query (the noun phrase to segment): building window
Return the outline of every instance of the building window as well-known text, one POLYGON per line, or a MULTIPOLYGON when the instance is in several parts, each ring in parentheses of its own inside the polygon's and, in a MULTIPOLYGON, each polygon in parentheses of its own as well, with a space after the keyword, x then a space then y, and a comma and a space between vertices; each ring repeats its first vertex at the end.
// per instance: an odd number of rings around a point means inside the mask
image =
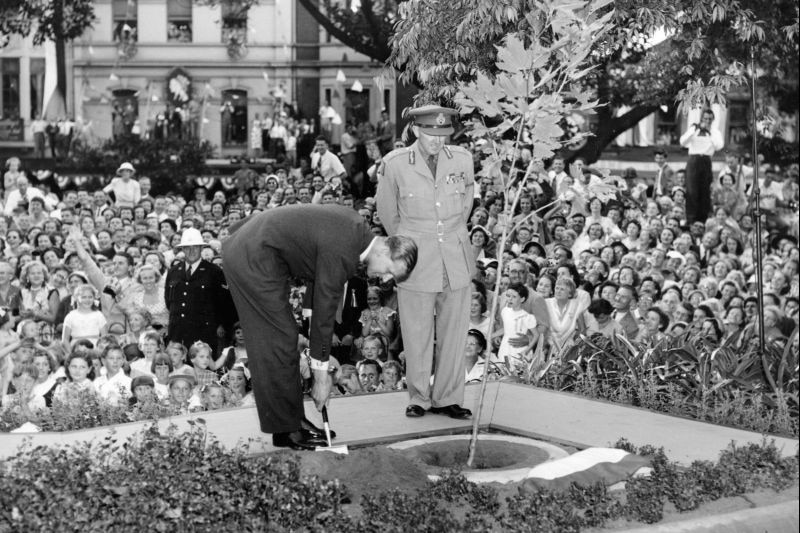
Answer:
POLYGON ((247 143, 248 121, 247 91, 241 90, 226 90, 222 92, 222 105, 220 111, 220 118, 222 141, 223 147, 232 146, 239 146, 247 143))
POLYGON ((120 89, 112 91, 112 131, 114 138, 119 138, 131 135, 134 126, 138 118, 138 104, 137 91, 130 89, 120 89))
POLYGON ((237 2, 226 2, 221 4, 222 26, 222 42, 229 45, 233 42, 243 44, 247 42, 248 7, 237 2))
POLYGON ((0 141, 24 141, 24 122, 21 116, 20 105, 20 62, 18 58, 0 58, 0 141))
POLYGON ((113 0, 112 5, 113 31, 112 37, 114 42, 124 43, 137 41, 137 0, 113 0))
POLYGON ((168 32, 167 38, 168 42, 188 43, 192 42, 192 0, 167 0, 168 32))
POLYGON ((673 145, 679 144, 678 114, 676 105, 671 104, 666 107, 666 112, 662 106, 656 113, 656 133, 655 144, 660 146, 673 145))
POLYGON ((737 146, 745 144, 750 132, 750 100, 742 100, 730 99, 728 105, 728 117, 727 132, 725 132, 725 146, 737 146))

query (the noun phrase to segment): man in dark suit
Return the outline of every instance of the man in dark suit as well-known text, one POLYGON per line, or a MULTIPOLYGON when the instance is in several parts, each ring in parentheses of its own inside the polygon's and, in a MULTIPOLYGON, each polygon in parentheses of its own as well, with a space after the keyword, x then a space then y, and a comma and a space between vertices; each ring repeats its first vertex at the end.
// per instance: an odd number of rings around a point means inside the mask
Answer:
POLYGON ((297 343, 298 331, 289 303, 290 277, 307 280, 307 303, 310 296, 312 312, 310 327, 310 364, 313 376, 311 395, 318 409, 322 409, 330 394, 332 383, 328 362, 337 308, 343 300, 345 282, 356 275, 360 262, 366 267, 367 277, 378 277, 385 281, 405 279, 416 264, 417 247, 408 237, 374 237, 366 222, 353 210, 337 206, 304 205, 286 206, 258 214, 233 225, 230 237, 223 243, 223 258, 226 275, 247 343, 254 393, 262 432, 272 433, 274 446, 311 450, 316 442, 313 434, 301 426, 303 407, 297 343))
POLYGON ((225 336, 226 325, 232 324, 237 318, 230 313, 233 308, 223 272, 219 267, 200 257, 201 249, 205 245, 199 231, 193 228, 188 228, 183 232, 179 246, 184 254, 184 261, 174 261, 167 275, 164 295, 166 306, 169 311, 169 323, 168 334, 170 341, 179 342, 188 348, 196 341, 206 342, 216 352, 219 337, 225 336))

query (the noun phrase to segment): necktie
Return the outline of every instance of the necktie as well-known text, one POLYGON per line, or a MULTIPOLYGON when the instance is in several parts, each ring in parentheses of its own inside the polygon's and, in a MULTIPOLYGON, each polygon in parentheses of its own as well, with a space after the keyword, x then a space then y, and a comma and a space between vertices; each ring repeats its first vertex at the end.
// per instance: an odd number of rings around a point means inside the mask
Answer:
POLYGON ((428 156, 430 157, 426 158, 426 163, 431 172, 435 179, 436 175, 437 165, 437 160, 436 156, 428 156))
POLYGON ((193 265, 189 264, 186 269, 186 274, 187 278, 191 277, 192 273, 192 266, 193 265))

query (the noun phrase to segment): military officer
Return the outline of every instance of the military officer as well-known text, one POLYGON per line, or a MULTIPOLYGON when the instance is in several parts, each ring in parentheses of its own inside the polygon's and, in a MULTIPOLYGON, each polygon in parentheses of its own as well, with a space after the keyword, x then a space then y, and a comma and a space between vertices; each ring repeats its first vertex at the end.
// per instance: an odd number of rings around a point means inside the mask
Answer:
POLYGON ((379 169, 377 200, 378 215, 389 235, 403 234, 413 238, 418 247, 417 267, 406 281, 398 285, 399 312, 403 336, 410 404, 405 411, 408 417, 422 417, 427 410, 455 418, 469 418, 472 412, 462 407, 464 390, 464 351, 467 337, 472 278, 475 267, 475 256, 470 243, 467 224, 473 200, 474 178, 472 155, 463 148, 444 144, 453 130, 451 117, 458 114, 452 109, 429 105, 410 111, 416 141, 411 146, 397 149, 386 155, 379 169), (433 386, 430 380, 433 371, 433 386))
POLYGON ((175 260, 167 274, 164 297, 166 306, 169 311, 169 323, 168 332, 169 340, 181 343, 188 348, 196 341, 207 342, 216 353, 219 338, 225 335, 225 326, 233 323, 236 319, 233 305, 222 270, 212 263, 201 258, 201 250, 205 244, 199 231, 193 228, 187 228, 182 234, 179 246, 184 254, 184 261, 175 260))

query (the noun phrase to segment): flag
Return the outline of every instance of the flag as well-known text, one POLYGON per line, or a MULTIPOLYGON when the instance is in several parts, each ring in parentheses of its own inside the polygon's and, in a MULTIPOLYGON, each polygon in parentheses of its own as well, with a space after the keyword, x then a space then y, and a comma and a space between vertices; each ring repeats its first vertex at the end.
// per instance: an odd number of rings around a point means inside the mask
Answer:
POLYGON ((555 490, 565 490, 573 483, 586 486, 602 481, 607 486, 627 479, 631 477, 648 475, 652 471, 650 459, 630 453, 620 449, 608 448, 589 448, 564 458, 539 464, 530 470, 520 490, 524 491, 525 487, 533 488, 537 487, 555 490))
POLYGON ((336 77, 336 81, 339 83, 345 83, 346 81, 346 77, 344 73, 341 69, 338 69, 336 77))

